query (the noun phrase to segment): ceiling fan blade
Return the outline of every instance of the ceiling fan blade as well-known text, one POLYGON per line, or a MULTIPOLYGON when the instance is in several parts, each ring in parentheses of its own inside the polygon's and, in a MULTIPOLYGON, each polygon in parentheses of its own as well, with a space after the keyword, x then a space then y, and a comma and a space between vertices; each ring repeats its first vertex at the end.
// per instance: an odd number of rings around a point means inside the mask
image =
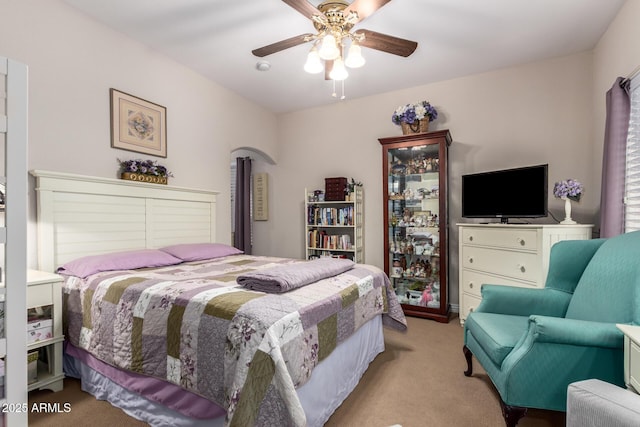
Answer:
POLYGON ((373 13, 386 4, 392 0, 354 0, 343 12, 344 16, 346 16, 352 11, 357 12, 358 16, 358 22, 366 18, 373 13))
POLYGON ((310 19, 311 19, 313 15, 318 15, 321 13, 314 5, 310 3, 306 0, 283 0, 284 4, 285 3, 299 12, 303 15, 310 19))
POLYGON ((312 35, 308 33, 293 37, 253 50, 252 52, 255 56, 262 57, 296 46, 301 44, 306 43, 305 37, 312 35))
POLYGON ((359 29, 356 33, 362 33, 366 36, 360 43, 360 45, 369 48, 405 57, 409 56, 414 52, 417 47, 418 43, 416 42, 396 37, 364 29, 359 29))

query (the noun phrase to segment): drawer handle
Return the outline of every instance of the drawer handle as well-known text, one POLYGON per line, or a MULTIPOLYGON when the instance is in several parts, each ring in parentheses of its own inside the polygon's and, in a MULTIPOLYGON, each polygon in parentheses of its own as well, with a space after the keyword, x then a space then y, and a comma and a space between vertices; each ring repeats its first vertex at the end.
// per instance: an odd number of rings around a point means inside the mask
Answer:
POLYGON ((473 241, 473 236, 469 236, 468 240, 471 242, 473 241))
POLYGON ((526 267, 523 265, 519 264, 518 267, 519 270, 523 273, 527 272, 526 271, 526 267))
POLYGON ((473 258, 471 257, 469 257, 468 261, 471 265, 473 262, 473 258))
POLYGON ((525 242, 526 243, 524 239, 520 238, 517 238, 517 242, 522 246, 525 246, 525 242))
POLYGON ((473 282, 469 282, 469 288, 472 289, 473 289, 474 285, 473 282))
POLYGON ((469 308, 469 313, 473 312, 474 310, 474 308, 472 307, 469 308))

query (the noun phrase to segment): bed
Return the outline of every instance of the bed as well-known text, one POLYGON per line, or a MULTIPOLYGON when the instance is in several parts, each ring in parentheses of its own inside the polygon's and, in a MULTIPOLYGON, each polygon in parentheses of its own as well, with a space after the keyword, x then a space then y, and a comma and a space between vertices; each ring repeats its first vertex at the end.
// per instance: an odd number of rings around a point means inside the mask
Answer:
MULTIPOLYGON (((62 266, 65 279, 65 374, 81 378, 83 389, 123 409, 132 416, 153 425, 323 425, 354 388, 371 361, 384 349, 382 324, 403 330, 407 323, 386 275, 375 266, 341 264, 337 270, 318 276, 319 280, 283 293, 258 291, 244 286, 243 279, 270 272, 285 278, 292 272, 317 266, 312 262, 274 257, 257 257, 234 252, 230 246, 216 244, 215 192, 43 171, 31 171, 36 178, 39 269, 56 272, 62 266), (155 260, 164 253, 176 260, 155 260)), ((339 265, 328 260, 322 269, 339 265)))

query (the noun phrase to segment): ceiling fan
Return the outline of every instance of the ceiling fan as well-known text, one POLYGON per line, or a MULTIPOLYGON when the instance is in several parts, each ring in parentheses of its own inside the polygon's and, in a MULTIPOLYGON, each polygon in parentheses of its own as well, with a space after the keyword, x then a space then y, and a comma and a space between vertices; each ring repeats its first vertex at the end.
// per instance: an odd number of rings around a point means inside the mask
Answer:
POLYGON ((317 7, 305 0, 282 0, 287 4, 308 18, 312 21, 317 33, 308 33, 289 38, 251 51, 255 56, 262 57, 308 42, 313 42, 312 48, 308 55, 305 70, 311 73, 318 73, 324 70, 326 79, 343 80, 349 75, 344 66, 356 68, 365 64, 360 51, 361 46, 405 57, 410 56, 418 46, 416 42, 364 29, 359 29, 351 33, 352 27, 392 0, 355 0, 350 4, 343 0, 331 0, 322 2, 317 7), (345 58, 345 50, 348 44, 348 53, 345 58))

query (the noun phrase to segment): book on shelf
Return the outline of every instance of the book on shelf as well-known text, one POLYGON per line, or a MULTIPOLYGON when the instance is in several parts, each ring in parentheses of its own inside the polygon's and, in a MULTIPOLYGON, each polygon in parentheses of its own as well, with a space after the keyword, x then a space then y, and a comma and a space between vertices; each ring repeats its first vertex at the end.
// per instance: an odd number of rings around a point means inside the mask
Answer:
POLYGON ((333 258, 352 259, 352 256, 345 254, 338 254, 332 253, 329 251, 321 251, 323 252, 316 253, 309 255, 309 260, 317 259, 322 258, 328 257, 333 258))
POLYGON ((352 248, 350 235, 345 234, 340 236, 340 246, 344 249, 350 249, 352 248))
POLYGON ((329 249, 338 250, 352 250, 351 236, 347 234, 337 235, 339 234, 329 234, 322 230, 310 230, 308 233, 308 237, 307 244, 309 248, 329 249))
POLYGON ((316 205, 312 205, 308 207, 307 216, 307 225, 314 225, 335 226, 337 225, 350 226, 354 225, 353 219, 354 211, 353 206, 349 206, 337 208, 333 207, 320 207, 316 205))

